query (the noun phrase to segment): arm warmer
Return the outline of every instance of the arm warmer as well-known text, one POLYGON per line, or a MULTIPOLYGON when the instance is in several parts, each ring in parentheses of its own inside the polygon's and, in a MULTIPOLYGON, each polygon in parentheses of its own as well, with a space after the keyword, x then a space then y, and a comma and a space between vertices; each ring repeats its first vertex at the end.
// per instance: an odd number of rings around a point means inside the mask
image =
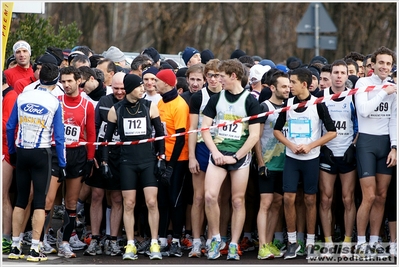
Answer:
MULTIPOLYGON (((178 136, 177 135, 176 140, 173 150, 168 166, 174 167, 178 159, 185 144, 185 135, 181 135, 183 136, 178 136)), ((181 133, 185 132, 185 128, 181 128, 176 130, 176 133, 181 133)))
MULTIPOLYGON (((162 124, 159 116, 152 119, 151 120, 152 125, 154 126, 155 132, 155 137, 163 136, 165 135, 164 132, 162 124)), ((155 141, 155 144, 154 144, 156 152, 158 152, 160 155, 165 154, 165 139, 163 139, 161 140, 155 141)))
MULTIPOLYGON (((116 123, 108 122, 107 123, 107 128, 104 139, 104 142, 107 142, 112 141, 112 137, 116 127, 117 126, 116 123)), ((109 150, 108 145, 105 145, 102 150, 102 161, 108 162, 108 158, 109 150)))

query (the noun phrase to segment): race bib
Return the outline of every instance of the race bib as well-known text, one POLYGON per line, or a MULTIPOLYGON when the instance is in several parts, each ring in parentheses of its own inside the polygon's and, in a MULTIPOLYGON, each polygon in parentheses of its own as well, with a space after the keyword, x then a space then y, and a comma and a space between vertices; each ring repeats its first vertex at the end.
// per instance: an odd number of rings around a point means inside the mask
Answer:
MULTIPOLYGON (((98 137, 99 135, 99 137, 104 139, 105 137, 105 135, 107 127, 107 122, 103 121, 100 127, 98 137)), ((112 137, 112 141, 116 141, 114 142, 120 141, 120 137, 117 131, 117 129, 116 129, 112 137)))
POLYGON ((80 127, 78 126, 67 124, 66 123, 64 128, 65 132, 65 141, 70 142, 77 142, 79 141, 80 131, 80 127))
POLYGON ((146 126, 147 121, 146 118, 124 118, 123 121, 123 127, 125 136, 130 136, 145 135, 147 130, 147 124, 146 126))
POLYGON ((391 115, 390 106, 388 102, 381 102, 373 111, 369 116, 369 117, 374 119, 385 118, 390 118, 391 115))
POLYGON ((288 126, 289 130, 289 134, 290 138, 310 138, 311 136, 311 122, 309 119, 301 120, 295 119, 291 119, 289 122, 288 126))
MULTIPOLYGON (((220 137, 232 139, 236 140, 240 140, 240 139, 242 135, 242 123, 238 123, 234 124, 231 124, 223 126, 218 128, 218 134, 220 137)), ((220 119, 219 124, 224 123, 231 123, 231 121, 225 120, 221 120, 220 119)))

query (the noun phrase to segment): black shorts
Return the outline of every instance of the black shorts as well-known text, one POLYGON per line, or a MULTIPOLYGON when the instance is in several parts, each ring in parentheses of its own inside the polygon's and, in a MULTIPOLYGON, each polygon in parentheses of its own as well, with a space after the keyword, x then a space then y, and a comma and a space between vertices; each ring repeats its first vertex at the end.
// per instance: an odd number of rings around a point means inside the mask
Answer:
MULTIPOLYGON (((82 146, 72 148, 66 148, 66 179, 71 179, 80 177, 84 175, 84 168, 87 161, 87 152, 86 147, 82 146)), ((51 172, 52 176, 59 177, 59 170, 58 159, 55 147, 52 147, 52 167, 51 172)))
POLYGON ((154 172, 156 164, 156 160, 150 161, 146 163, 136 164, 125 162, 120 162, 120 174, 121 190, 136 190, 139 188, 138 185, 141 185, 142 188, 153 186, 158 188, 158 182, 154 172))
POLYGON ((392 175, 393 168, 388 168, 386 163, 387 157, 390 151, 390 139, 389 135, 385 135, 379 136, 359 133, 358 139, 356 145, 356 154, 358 155, 357 160, 358 174, 359 178, 374 176, 378 173, 381 174, 387 174, 392 175))
POLYGON ((259 178, 259 183, 258 181, 259 188, 259 192, 260 194, 265 193, 277 193, 281 195, 283 195, 283 172, 281 171, 275 171, 267 170, 266 176, 260 177, 259 178))
POLYGON ((333 157, 332 160, 336 163, 331 166, 327 161, 324 155, 320 153, 320 161, 319 166, 320 170, 324 171, 330 174, 343 174, 348 173, 356 169, 356 161, 351 164, 347 164, 347 163, 343 161, 343 157, 333 157))
POLYGON ((298 188, 298 184, 301 177, 303 178, 303 189, 305 194, 316 194, 318 191, 319 167, 319 157, 314 159, 306 160, 300 160, 296 159, 286 156, 286 159, 283 172, 283 192, 296 193, 298 188))
MULTIPOLYGON (((108 165, 110 169, 113 176, 112 179, 109 179, 103 178, 102 173, 102 168, 97 169, 94 165, 93 168, 93 175, 86 180, 85 182, 88 186, 109 190, 121 190, 120 178, 119 161, 120 161, 118 156, 111 156, 110 154, 108 161, 108 165)), ((101 161, 102 156, 100 150, 96 150, 96 158, 101 168, 101 161)))
MULTIPOLYGON (((241 169, 249 166, 251 163, 252 156, 251 153, 248 153, 247 155, 239 160, 235 163, 234 164, 230 164, 220 165, 220 166, 215 164, 211 153, 209 157, 209 162, 214 165, 218 167, 220 167, 228 171, 232 171, 241 169)), ((220 151, 223 155, 227 156, 231 156, 235 154, 235 152, 232 152, 220 151)))

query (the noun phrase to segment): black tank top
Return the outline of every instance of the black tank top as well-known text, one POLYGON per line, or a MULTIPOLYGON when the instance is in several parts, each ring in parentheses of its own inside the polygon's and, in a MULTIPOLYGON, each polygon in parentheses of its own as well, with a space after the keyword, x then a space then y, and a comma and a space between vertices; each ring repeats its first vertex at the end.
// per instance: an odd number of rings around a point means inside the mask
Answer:
MULTIPOLYGON (((151 101, 144 99, 140 99, 134 105, 125 99, 115 104, 115 108, 117 117, 117 125, 119 134, 122 142, 134 141, 151 138, 152 131, 150 113, 150 109, 151 101)), ((123 145, 121 148, 121 162, 127 162, 135 164, 145 163, 156 159, 155 152, 153 145, 153 142, 145 142, 145 143, 130 145, 123 145)))

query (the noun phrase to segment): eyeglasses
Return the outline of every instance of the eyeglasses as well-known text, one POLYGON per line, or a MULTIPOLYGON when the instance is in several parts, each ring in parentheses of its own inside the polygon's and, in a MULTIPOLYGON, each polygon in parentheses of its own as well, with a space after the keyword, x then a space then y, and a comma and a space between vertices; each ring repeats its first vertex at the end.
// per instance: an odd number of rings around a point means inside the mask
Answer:
POLYGON ((217 78, 221 77, 220 76, 220 74, 217 74, 207 73, 206 77, 207 75, 207 79, 208 77, 210 79, 214 77, 217 78))

